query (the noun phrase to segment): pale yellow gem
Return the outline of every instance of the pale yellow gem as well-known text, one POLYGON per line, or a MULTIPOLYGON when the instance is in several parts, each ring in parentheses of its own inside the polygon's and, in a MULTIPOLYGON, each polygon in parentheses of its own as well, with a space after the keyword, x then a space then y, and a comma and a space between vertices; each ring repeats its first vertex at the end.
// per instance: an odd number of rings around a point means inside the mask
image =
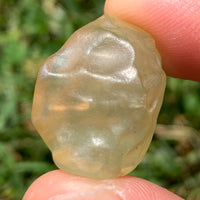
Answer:
POLYGON ((53 158, 57 166, 67 172, 78 175, 99 179, 106 179, 113 178, 125 175, 132 171, 142 159, 150 143, 155 128, 158 115, 162 101, 165 86, 166 78, 161 66, 160 57, 155 47, 154 41, 150 35, 138 28, 119 20, 109 16, 103 16, 75 32, 58 52, 46 60, 39 72, 35 90, 32 115, 32 120, 34 125, 53 154, 53 158))

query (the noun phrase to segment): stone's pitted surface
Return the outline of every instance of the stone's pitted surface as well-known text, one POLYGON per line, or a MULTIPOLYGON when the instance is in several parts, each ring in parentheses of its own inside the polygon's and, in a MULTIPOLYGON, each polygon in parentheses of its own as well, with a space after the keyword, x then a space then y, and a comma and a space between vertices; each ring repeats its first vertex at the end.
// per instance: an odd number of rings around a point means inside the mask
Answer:
POLYGON ((134 169, 142 159, 149 145, 152 138, 163 97, 166 79, 165 75, 161 67, 160 58, 151 36, 142 30, 131 25, 109 16, 103 16, 95 21, 85 26, 73 34, 61 49, 47 60, 40 69, 36 85, 33 104, 32 119, 34 125, 52 152, 54 161, 58 167, 70 173, 97 179, 107 179, 125 175, 134 169))

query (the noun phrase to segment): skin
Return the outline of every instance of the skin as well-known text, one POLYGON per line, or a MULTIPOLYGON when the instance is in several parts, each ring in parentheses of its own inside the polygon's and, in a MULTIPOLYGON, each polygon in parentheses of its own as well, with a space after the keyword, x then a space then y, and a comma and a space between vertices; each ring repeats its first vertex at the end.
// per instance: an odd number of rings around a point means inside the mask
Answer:
MULTIPOLYGON (((142 28, 151 34, 155 39, 157 47, 161 54, 164 69, 167 75, 178 78, 200 81, 200 1, 194 0, 122 0, 107 0, 105 6, 105 13, 112 15, 130 23, 134 24, 142 28)), ((23 200, 94 200, 92 199, 99 200, 156 200, 180 200, 183 199, 165 189, 150 182, 136 177, 128 176, 115 179, 98 181, 68 174, 60 170, 56 170, 45 174, 36 180, 29 188, 25 194, 23 200)))
POLYGON ((200 1, 196 0, 144 0, 107 0, 105 6, 105 13, 112 15, 130 23, 137 25, 151 34, 155 40, 158 49, 161 54, 163 67, 167 75, 178 78, 200 81, 200 1))

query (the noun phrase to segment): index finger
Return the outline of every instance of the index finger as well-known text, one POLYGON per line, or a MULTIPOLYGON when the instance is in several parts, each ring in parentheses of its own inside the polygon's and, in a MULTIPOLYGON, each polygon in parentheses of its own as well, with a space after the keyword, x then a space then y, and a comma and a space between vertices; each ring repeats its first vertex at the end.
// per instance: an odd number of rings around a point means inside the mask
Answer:
POLYGON ((142 28, 151 34, 154 38, 158 49, 161 54, 162 59, 163 67, 167 75, 178 78, 200 81, 200 1, 194 0, 165 0, 161 1, 155 0, 107 0, 105 6, 105 13, 109 14, 128 22, 136 25, 142 28))

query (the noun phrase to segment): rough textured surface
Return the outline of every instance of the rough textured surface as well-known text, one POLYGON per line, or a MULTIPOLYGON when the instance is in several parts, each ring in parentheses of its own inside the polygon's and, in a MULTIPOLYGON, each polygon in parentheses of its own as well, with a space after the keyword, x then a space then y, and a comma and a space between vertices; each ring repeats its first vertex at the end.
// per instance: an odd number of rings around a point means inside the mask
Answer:
POLYGON ((162 101, 166 79, 165 75, 161 67, 160 58, 153 41, 152 37, 142 30, 131 25, 109 16, 104 16, 85 26, 73 34, 61 49, 55 54, 46 60, 40 70, 36 85, 33 104, 32 119, 34 125, 52 152, 54 161, 58 167, 70 173, 98 179, 104 179, 113 178, 124 175, 132 171, 142 159, 150 143, 155 128, 158 115, 162 101))

